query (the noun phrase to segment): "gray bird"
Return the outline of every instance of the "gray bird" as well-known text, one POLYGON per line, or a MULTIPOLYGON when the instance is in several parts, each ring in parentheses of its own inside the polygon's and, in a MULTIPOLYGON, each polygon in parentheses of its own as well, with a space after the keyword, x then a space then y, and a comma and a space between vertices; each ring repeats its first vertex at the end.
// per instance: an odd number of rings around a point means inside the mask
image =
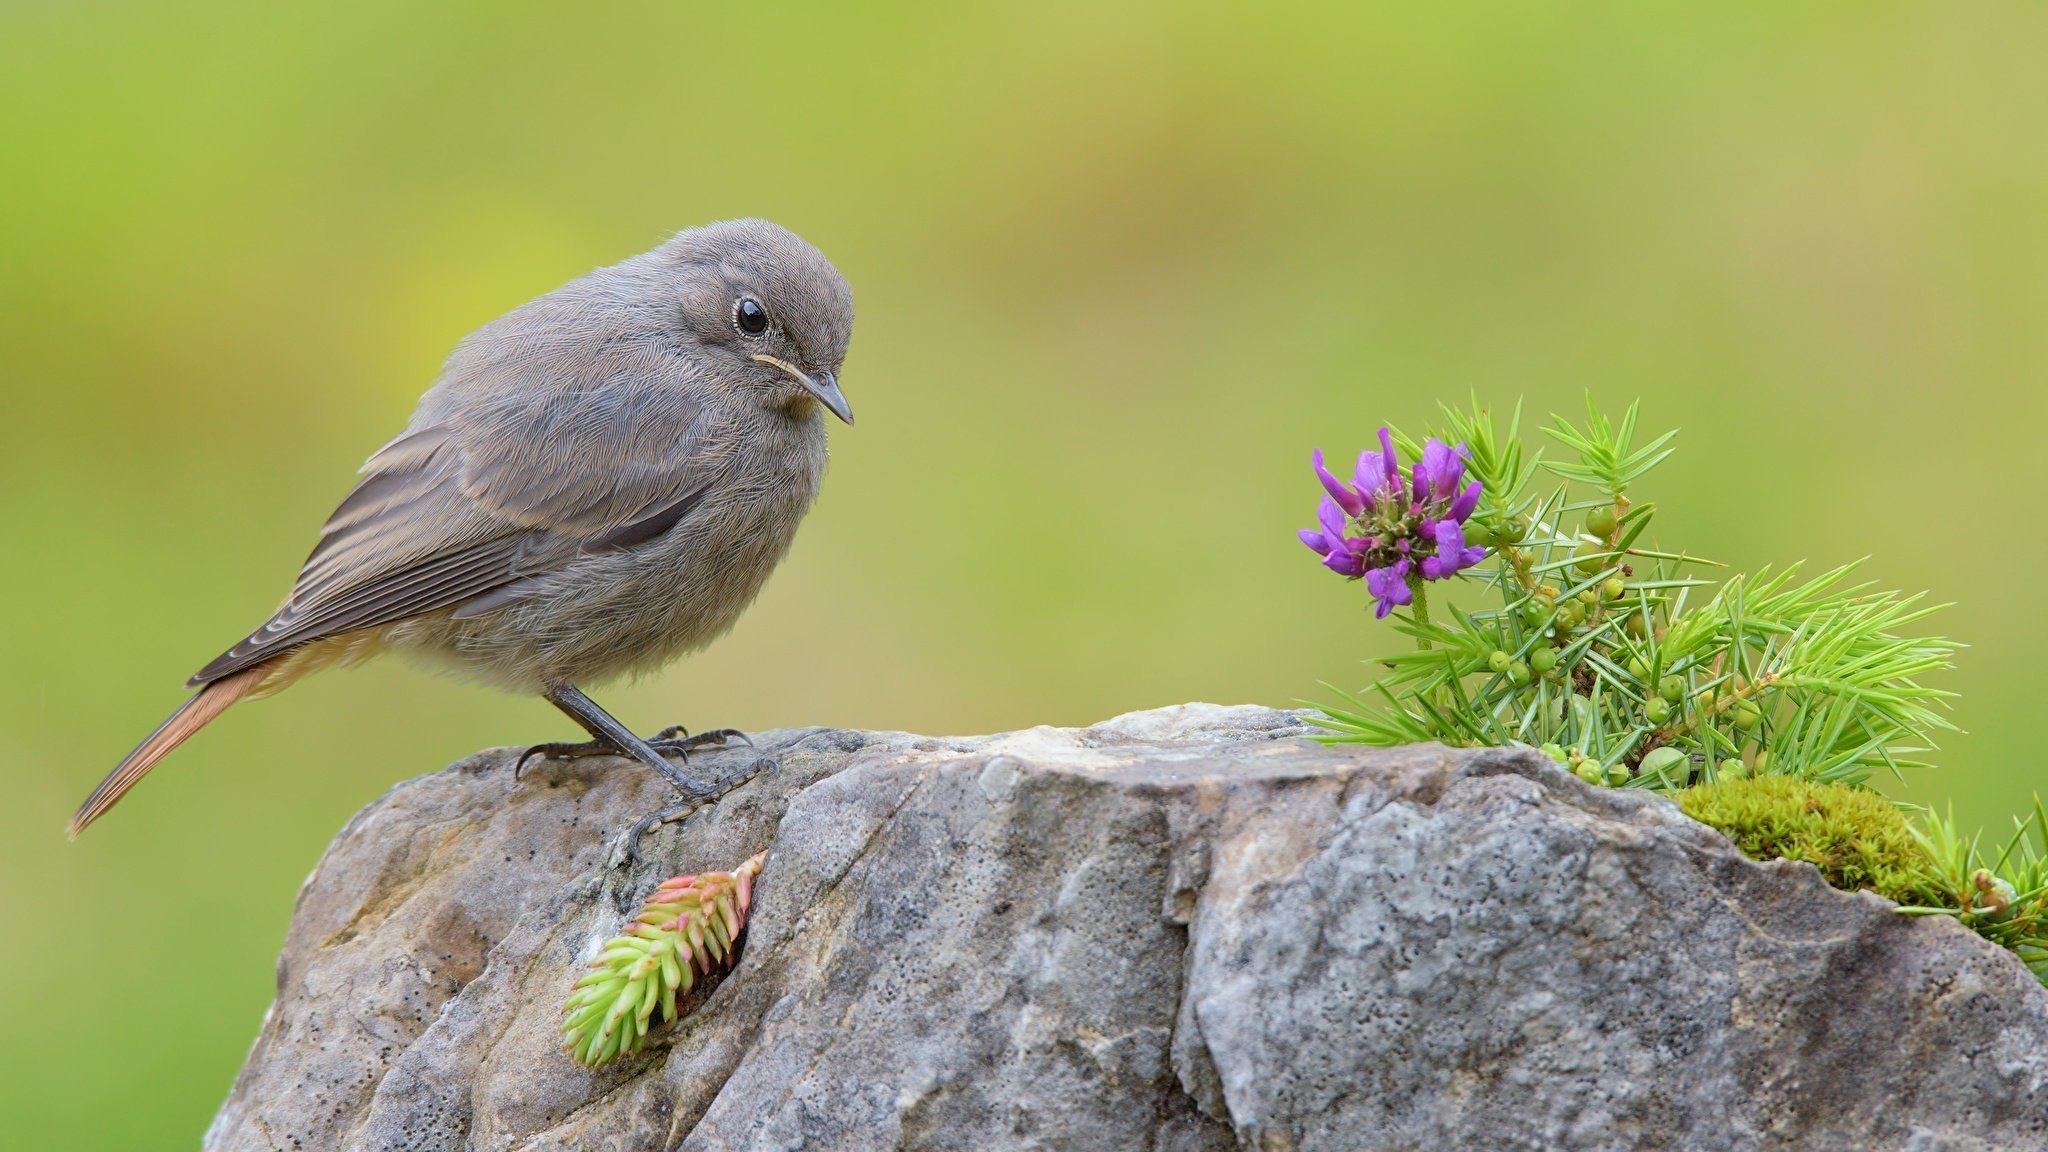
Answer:
POLYGON ((656 667, 729 631, 787 551, 827 466, 825 411, 853 423, 837 380, 854 321, 850 286, 818 250, 774 223, 742 219, 684 231, 654 250, 579 278, 482 327, 458 344, 402 434, 375 452, 324 528, 284 604, 268 621, 189 679, 198 692, 133 750, 80 807, 69 827, 74 838, 167 754, 234 703, 276 693, 310 671, 391 650, 419 654, 500 689, 542 695, 590 733, 592 745, 541 745, 534 752, 617 751, 658 772, 694 804, 718 794, 664 758, 738 733, 641 739, 591 701, 578 685, 656 667))

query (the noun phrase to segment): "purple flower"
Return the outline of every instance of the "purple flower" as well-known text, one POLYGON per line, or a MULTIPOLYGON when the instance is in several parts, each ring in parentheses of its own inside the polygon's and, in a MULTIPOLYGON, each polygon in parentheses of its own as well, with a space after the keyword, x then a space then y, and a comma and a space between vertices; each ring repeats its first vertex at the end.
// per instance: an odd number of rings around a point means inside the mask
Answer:
POLYGON ((1479 481, 1465 483, 1466 451, 1430 437, 1405 477, 1388 427, 1378 430, 1380 449, 1360 452, 1351 485, 1332 476, 1319 449, 1312 454, 1314 471, 1327 494, 1318 506, 1318 528, 1299 530, 1298 538, 1321 557, 1325 567, 1351 578, 1363 578, 1376 602, 1376 617, 1413 603, 1415 586, 1418 581, 1447 579, 1485 558, 1486 548, 1467 545, 1462 526, 1473 513, 1483 492, 1479 481))
POLYGON ((1449 499, 1457 493, 1464 466, 1459 454, 1441 441, 1432 438, 1427 441, 1422 458, 1414 467, 1415 499, 1449 499))
POLYGON ((1321 530, 1303 529, 1298 532, 1299 539, 1307 546, 1323 556, 1325 565, 1344 576, 1355 577, 1364 573, 1362 554, 1369 543, 1364 540, 1347 539, 1345 533, 1347 522, 1344 510, 1331 498, 1327 496, 1319 503, 1318 515, 1321 530))
POLYGON ((1320 554, 1325 554, 1342 544, 1344 537, 1345 517, 1342 509, 1338 507, 1332 499, 1326 496, 1319 504, 1318 519, 1321 529, 1301 529, 1298 533, 1300 540, 1308 547, 1320 554))
POLYGON ((1484 547, 1466 547, 1461 525, 1456 519, 1447 518, 1435 521, 1431 531, 1437 546, 1437 553, 1422 560, 1421 570, 1425 579, 1444 579, 1467 567, 1477 564, 1487 554, 1484 547))
POLYGON ((1366 501, 1359 491, 1355 491, 1335 478, 1325 467, 1323 451, 1316 449, 1312 455, 1314 469, 1330 498, 1345 512, 1353 516, 1360 514, 1366 508, 1366 501))
POLYGON ((1345 548, 1339 548, 1326 555, 1323 562, 1325 566, 1338 573, 1347 577, 1355 578, 1365 573, 1365 561, 1362 553, 1345 548))
POLYGON ((1374 618, 1385 618, 1395 606, 1407 606, 1413 603, 1413 591, 1408 580, 1412 562, 1404 558, 1391 566, 1369 569, 1364 573, 1369 593, 1378 599, 1374 618))
POLYGON ((1476 506, 1482 490, 1480 482, 1474 481, 1465 488, 1451 505, 1447 513, 1450 518, 1461 524, 1467 520, 1476 506))
POLYGON ((1382 447, 1379 453, 1367 452, 1362 454, 1360 464, 1360 485, 1375 490, 1383 489, 1398 492, 1400 484, 1400 471, 1397 457, 1389 429, 1383 426, 1378 433, 1382 447), (1378 474, 1368 482, 1366 478, 1366 464, 1369 457, 1372 461, 1374 469, 1378 474))

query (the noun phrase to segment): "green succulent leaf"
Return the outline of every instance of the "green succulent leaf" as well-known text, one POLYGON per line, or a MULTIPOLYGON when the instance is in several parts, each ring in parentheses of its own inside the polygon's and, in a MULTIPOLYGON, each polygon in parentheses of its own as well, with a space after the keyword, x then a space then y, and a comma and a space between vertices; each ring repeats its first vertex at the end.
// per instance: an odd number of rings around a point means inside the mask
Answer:
POLYGON ((662 882, 620 934, 607 942, 573 986, 561 1013, 565 1050, 579 1063, 596 1068, 639 1050, 654 1027, 677 1019, 677 996, 690 992, 698 976, 731 964, 734 944, 745 929, 754 881, 765 862, 765 852, 753 856, 732 871, 679 876, 662 882))

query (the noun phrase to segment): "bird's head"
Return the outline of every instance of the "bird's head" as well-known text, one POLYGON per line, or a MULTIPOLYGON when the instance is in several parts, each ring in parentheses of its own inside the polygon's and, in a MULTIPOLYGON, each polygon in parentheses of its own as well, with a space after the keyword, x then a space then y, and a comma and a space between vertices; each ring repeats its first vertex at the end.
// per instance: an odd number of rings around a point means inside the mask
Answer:
POLYGON ((681 232, 658 252, 681 279, 681 321, 696 342, 759 393, 765 405, 804 417, 818 404, 851 425, 852 412, 837 382, 850 339, 854 314, 850 286, 822 253, 795 234, 766 220, 746 219, 722 222, 681 232))

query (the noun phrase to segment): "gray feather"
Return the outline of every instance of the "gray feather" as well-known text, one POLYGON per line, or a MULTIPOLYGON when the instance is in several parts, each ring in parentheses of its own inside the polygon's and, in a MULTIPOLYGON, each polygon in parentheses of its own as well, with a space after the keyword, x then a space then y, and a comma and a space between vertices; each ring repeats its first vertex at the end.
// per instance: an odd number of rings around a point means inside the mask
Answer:
POLYGON ((754 342, 728 321, 735 292, 765 301, 778 326, 760 338, 781 360, 836 374, 851 330, 851 301, 843 280, 814 248, 771 224, 742 221, 686 232, 654 251, 583 277, 488 324, 459 345, 404 432, 365 462, 362 478, 330 516, 287 601, 271 619, 192 677, 195 685, 219 679, 316 640, 377 628, 391 644, 433 652, 489 680, 520 688, 628 670, 706 642, 729 627, 784 553, 824 471, 823 417, 796 384, 753 359, 754 342))

